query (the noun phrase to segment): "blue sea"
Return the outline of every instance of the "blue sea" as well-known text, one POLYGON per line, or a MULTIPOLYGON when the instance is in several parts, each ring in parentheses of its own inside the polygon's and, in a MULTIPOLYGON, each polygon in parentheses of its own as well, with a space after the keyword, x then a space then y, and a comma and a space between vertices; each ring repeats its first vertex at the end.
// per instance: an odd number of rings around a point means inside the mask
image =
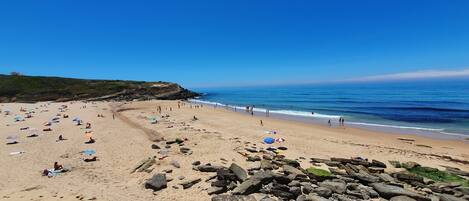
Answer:
POLYGON ((373 83, 354 83, 299 85, 279 86, 249 87, 223 88, 200 88, 194 90, 205 95, 191 101, 215 105, 242 113, 247 105, 254 106, 255 115, 264 115, 267 108, 271 116, 315 123, 325 123, 330 119, 334 127, 338 125, 338 117, 344 117, 346 126, 363 127, 369 129, 409 134, 428 135, 439 138, 464 138, 469 137, 469 80, 465 79, 458 80, 444 80, 401 82, 373 83))

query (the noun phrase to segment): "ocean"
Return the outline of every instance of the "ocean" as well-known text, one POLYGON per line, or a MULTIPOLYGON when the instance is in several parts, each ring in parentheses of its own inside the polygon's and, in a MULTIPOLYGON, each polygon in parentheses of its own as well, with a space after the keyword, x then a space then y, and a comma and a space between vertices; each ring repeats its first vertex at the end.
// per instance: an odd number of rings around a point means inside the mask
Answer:
POLYGON ((346 126, 350 126, 395 133, 426 135, 438 138, 469 138, 469 80, 465 79, 458 80, 445 80, 375 83, 358 83, 324 84, 277 86, 249 87, 203 88, 192 89, 204 95, 191 101, 222 107, 239 112, 244 112, 246 105, 254 106, 255 115, 265 115, 265 111, 269 110, 270 116, 274 116, 307 122, 320 123, 326 123, 330 119, 334 127, 338 125, 339 116, 344 118, 346 126))

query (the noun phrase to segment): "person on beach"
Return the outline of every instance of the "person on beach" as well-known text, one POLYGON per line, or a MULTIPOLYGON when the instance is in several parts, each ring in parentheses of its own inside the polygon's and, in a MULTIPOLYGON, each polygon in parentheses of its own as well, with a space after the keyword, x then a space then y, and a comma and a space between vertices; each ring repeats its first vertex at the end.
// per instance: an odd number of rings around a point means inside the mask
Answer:
POLYGON ((263 122, 264 121, 260 120, 260 125, 263 126, 263 122))
POLYGON ((343 126, 345 126, 345 123, 344 125, 345 121, 343 117, 341 120, 342 127, 343 126))
POLYGON ((91 144, 95 143, 95 140, 91 137, 90 136, 89 141, 85 142, 85 144, 91 144))
POLYGON ((331 121, 329 118, 328 123, 329 127, 331 127, 332 126, 331 121))
POLYGON ((59 162, 54 162, 54 170, 58 171, 59 170, 63 170, 63 166, 59 164, 57 163, 59 162))

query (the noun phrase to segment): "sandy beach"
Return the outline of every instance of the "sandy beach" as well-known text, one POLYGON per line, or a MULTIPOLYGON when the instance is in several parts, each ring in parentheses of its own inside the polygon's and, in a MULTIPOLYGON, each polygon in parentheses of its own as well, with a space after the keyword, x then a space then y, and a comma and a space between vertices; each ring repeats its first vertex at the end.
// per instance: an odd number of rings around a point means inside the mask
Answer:
POLYGON ((391 134, 346 127, 329 127, 279 119, 254 116, 206 106, 196 108, 193 104, 186 103, 178 109, 179 101, 146 101, 122 103, 97 102, 91 103, 76 102, 24 104, 18 103, 9 103, 1 104, 0 127, 3 142, 0 146, 0 199, 5 200, 209 200, 211 196, 205 191, 211 184, 203 181, 214 174, 194 171, 191 164, 195 161, 229 166, 233 161, 245 168, 249 166, 241 152, 245 146, 255 144, 263 149, 269 146, 262 143, 265 137, 284 138, 285 142, 277 142, 275 146, 283 146, 289 149, 280 152, 288 158, 297 159, 303 167, 311 166, 308 158, 353 157, 359 156, 364 158, 381 160, 389 165, 388 160, 407 161, 414 161, 424 165, 441 169, 447 166, 469 171, 469 166, 463 161, 469 161, 469 145, 468 141, 440 140, 410 135, 391 134), (155 192, 144 188, 144 184, 153 174, 166 171, 171 180, 165 190, 155 192), (40 174, 45 168, 52 168, 55 161, 72 170, 49 178, 40 174), (149 171, 131 173, 133 169, 141 160, 156 155, 156 162, 149 171), (173 144, 164 149, 165 143, 153 141, 162 138, 167 140, 184 139, 184 147, 188 147, 193 154, 182 154, 179 146, 173 144), (91 125, 92 136, 97 140, 92 144, 86 144, 85 124, 78 126, 71 120, 77 117, 91 125), (89 158, 81 152, 87 149, 96 150, 97 161, 84 163, 83 158, 89 158), (182 189, 179 184, 185 181, 201 177, 202 181, 187 189, 182 189), (33 111, 32 118, 26 118, 22 121, 15 121, 15 115, 24 115, 20 108, 33 111), (6 138, 11 135, 18 135, 17 144, 5 145, 6 138), (26 137, 34 127, 38 130, 39 136, 31 138, 26 137), (50 126, 43 125, 54 117, 60 117, 58 121, 50 126), (152 149, 152 144, 158 144, 162 149, 152 149), (156 125, 151 123, 153 116, 157 121, 156 125), (57 141, 59 135, 67 140, 57 141), (5 115, 6 109, 10 109, 10 115, 5 115), (179 164, 180 168, 174 167, 174 161, 179 164), (9 155, 14 152, 25 152, 20 154, 9 155), (60 112, 63 104, 68 107, 60 112), (160 114, 157 109, 159 105, 162 110, 160 114), (63 114, 67 114, 70 118, 63 118, 63 114), (53 131, 42 131, 50 127, 53 131), (275 130, 276 134, 266 133, 275 130), (100 113, 105 117, 97 117, 100 113))

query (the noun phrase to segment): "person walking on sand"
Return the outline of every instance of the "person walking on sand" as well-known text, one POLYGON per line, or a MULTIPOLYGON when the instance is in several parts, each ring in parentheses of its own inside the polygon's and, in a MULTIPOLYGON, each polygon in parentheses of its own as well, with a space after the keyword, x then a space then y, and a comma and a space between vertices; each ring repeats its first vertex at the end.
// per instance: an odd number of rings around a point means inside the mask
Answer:
POLYGON ((328 123, 329 127, 331 127, 332 126, 331 121, 329 118, 328 123))
POLYGON ((260 125, 263 126, 263 122, 264 121, 260 120, 260 125))

